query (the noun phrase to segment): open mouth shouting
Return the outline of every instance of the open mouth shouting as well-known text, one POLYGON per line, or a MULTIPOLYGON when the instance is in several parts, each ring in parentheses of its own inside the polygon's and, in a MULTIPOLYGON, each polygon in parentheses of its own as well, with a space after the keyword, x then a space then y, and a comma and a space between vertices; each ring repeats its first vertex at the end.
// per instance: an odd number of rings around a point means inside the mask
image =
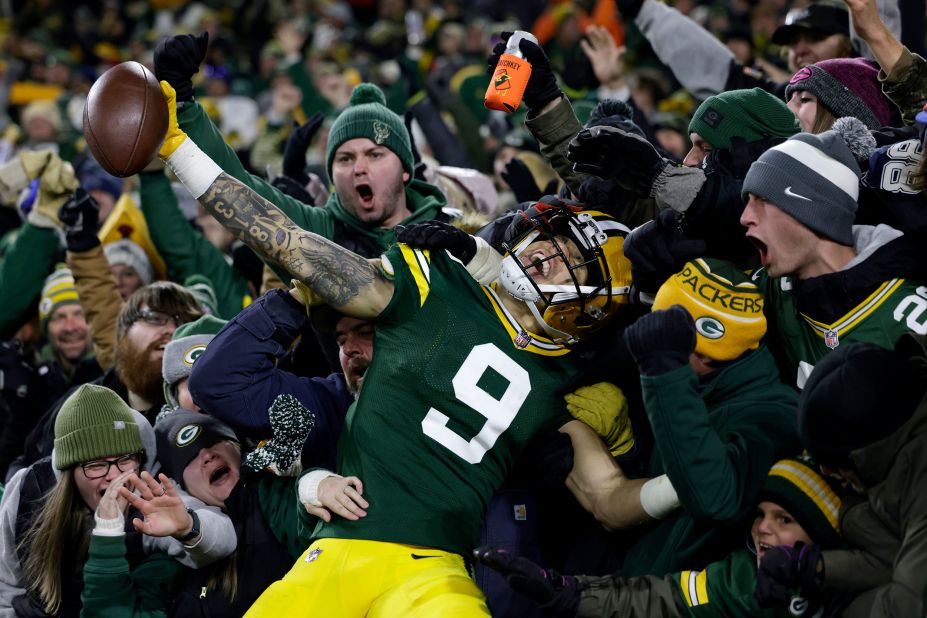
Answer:
POLYGON ((756 546, 756 550, 758 559, 762 560, 762 558, 768 550, 772 549, 773 546, 769 545, 769 544, 757 541, 756 546))
POLYGON ((222 465, 215 469, 209 476, 209 482, 211 486, 222 485, 229 479, 229 475, 231 471, 230 466, 222 465))
POLYGON ((527 251, 519 257, 527 273, 533 278, 548 278, 553 270, 553 256, 549 255, 544 249, 539 248, 527 251))
POLYGON ((361 205, 366 208, 370 208, 374 199, 374 193, 372 187, 366 183, 359 183, 354 186, 358 196, 358 200, 361 205))
POLYGON ((769 258, 769 254, 767 245, 764 242, 753 236, 747 235, 747 237, 754 245, 758 249, 761 265, 765 267, 768 266, 769 258))

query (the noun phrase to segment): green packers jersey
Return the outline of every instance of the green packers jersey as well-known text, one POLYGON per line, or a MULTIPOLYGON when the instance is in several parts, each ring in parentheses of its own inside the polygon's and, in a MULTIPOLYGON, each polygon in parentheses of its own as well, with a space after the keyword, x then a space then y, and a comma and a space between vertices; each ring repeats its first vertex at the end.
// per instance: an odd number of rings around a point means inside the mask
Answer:
POLYGON ((386 541, 441 549, 467 555, 477 542, 485 508, 527 442, 541 429, 558 427, 569 420, 563 399, 554 394, 574 369, 565 349, 543 337, 528 333, 507 313, 493 290, 477 284, 459 262, 443 251, 432 253, 398 245, 384 255, 382 268, 395 284, 393 299, 377 320, 374 353, 358 403, 349 411, 339 445, 339 475, 360 477, 369 506, 366 517, 354 522, 336 517, 318 526, 315 536, 386 541))
POLYGON ((765 302, 771 330, 775 329, 779 348, 783 351, 788 370, 798 388, 803 388, 815 364, 832 350, 848 342, 868 342, 891 348, 902 334, 909 331, 919 334, 927 334, 927 287, 899 278, 886 281, 876 288, 871 294, 845 315, 830 324, 822 323, 798 311, 791 293, 791 280, 787 278, 769 278, 764 268, 753 275, 757 285, 766 292, 765 302))

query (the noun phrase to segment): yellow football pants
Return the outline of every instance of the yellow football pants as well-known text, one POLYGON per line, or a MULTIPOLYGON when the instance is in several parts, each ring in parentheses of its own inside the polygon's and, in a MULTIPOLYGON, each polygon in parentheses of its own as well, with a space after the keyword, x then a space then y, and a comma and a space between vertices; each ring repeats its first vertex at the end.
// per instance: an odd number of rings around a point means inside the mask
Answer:
POLYGON ((319 617, 334 618, 350 618, 368 616, 374 618, 417 618, 432 617, 451 618, 490 617, 483 594, 468 573, 462 557, 454 553, 408 545, 364 540, 325 538, 313 543, 283 578, 270 586, 247 612, 247 618, 319 617))

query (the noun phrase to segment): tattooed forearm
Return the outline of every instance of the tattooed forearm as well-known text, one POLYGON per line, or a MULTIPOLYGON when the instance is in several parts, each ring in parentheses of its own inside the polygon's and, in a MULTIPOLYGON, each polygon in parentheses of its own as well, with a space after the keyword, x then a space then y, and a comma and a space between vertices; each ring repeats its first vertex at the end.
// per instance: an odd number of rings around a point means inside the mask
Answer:
POLYGON ((379 272, 364 258, 320 236, 298 227, 277 207, 237 180, 224 173, 218 177, 199 201, 222 224, 263 258, 278 264, 306 284, 333 306, 342 307, 351 303, 360 295, 375 293, 374 285, 385 282, 379 272))

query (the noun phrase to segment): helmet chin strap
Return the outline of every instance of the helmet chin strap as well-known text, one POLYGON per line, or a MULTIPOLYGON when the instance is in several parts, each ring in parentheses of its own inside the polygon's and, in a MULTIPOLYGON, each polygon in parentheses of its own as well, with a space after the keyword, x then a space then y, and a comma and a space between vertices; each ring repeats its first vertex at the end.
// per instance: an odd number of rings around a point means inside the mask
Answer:
POLYGON ((536 303, 524 301, 535 318, 544 331, 557 343, 572 344, 578 341, 575 337, 565 332, 559 330, 548 324, 543 318, 537 308, 536 303))
MULTIPOLYGON (((539 325, 551 338, 559 343, 573 343, 577 340, 572 336, 549 325, 543 318, 538 309, 536 303, 541 299, 541 294, 528 275, 521 269, 516 261, 518 251, 515 255, 509 254, 501 262, 499 280, 506 292, 517 300, 524 302, 539 325)), ((541 286, 542 290, 549 287, 560 293, 562 286, 541 286)))

